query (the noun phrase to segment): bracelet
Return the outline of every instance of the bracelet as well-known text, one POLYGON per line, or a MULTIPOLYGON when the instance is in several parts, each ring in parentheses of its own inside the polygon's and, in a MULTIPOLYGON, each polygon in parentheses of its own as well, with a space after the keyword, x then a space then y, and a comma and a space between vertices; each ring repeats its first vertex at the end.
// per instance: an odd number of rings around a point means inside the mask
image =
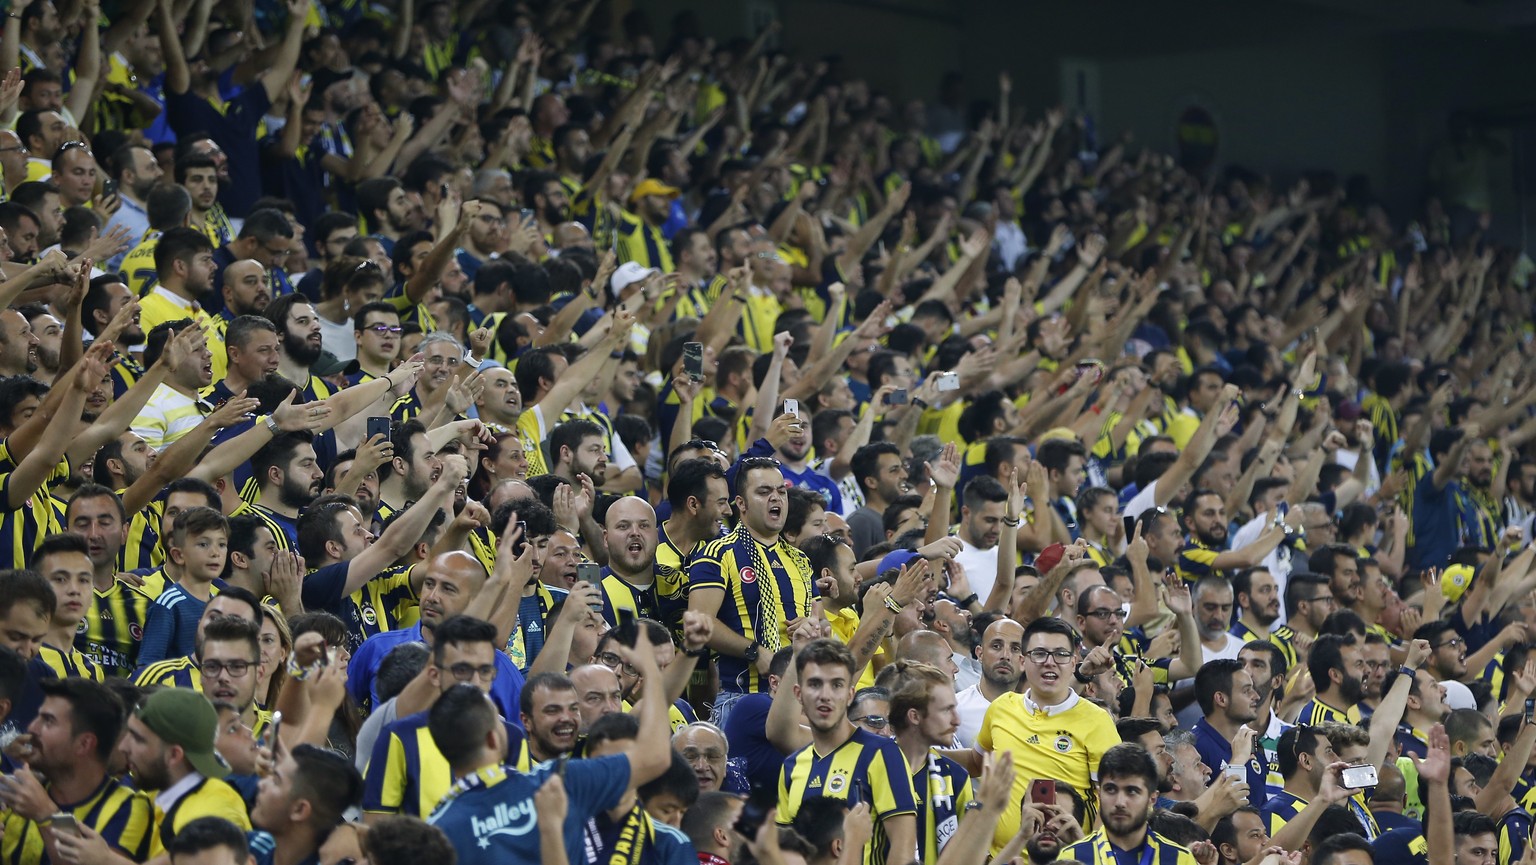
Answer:
POLYGON ((693 658, 708 658, 710 651, 707 646, 696 650, 685 650, 685 656, 693 658))
POLYGON ((921 409, 925 410, 929 408, 930 404, 924 400, 918 397, 913 397, 909 400, 911 404, 921 409))
POLYGON ((956 602, 961 608, 968 608, 973 604, 979 603, 979 597, 977 593, 973 592, 968 596, 956 602))
POLYGON ((885 607, 898 615, 904 610, 904 606, 895 600, 893 596, 887 595, 883 602, 885 607))
POLYGON ((273 415, 267 415, 260 420, 269 430, 275 436, 281 435, 281 431, 273 415))
POLYGON ((1020 517, 1012 517, 1004 516, 1001 521, 1005 527, 1016 528, 1020 526, 1022 521, 1020 517))
POLYGON ((1078 667, 1074 669, 1074 678, 1079 682, 1085 684, 1092 684, 1093 680, 1092 678, 1082 673, 1079 665, 1078 667))
POLYGON ((1399 667, 1399 673, 1406 675, 1412 680, 1416 675, 1417 670, 1405 664, 1399 667))
POLYGON ((464 356, 464 362, 471 367, 478 368, 483 361, 474 357, 472 353, 467 352, 464 356))

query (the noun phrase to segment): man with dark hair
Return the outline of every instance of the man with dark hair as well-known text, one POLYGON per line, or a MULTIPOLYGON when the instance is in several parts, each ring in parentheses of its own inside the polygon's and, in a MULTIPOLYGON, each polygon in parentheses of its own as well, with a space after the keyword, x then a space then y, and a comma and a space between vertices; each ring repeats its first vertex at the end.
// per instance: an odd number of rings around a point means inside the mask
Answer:
POLYGON ((215 381, 215 371, 223 362, 216 364, 206 340, 194 338, 189 356, 182 356, 180 348, 171 345, 182 330, 198 326, 191 317, 156 324, 146 340, 145 361, 151 368, 164 352, 169 351, 169 371, 132 422, 130 430, 156 451, 163 450, 188 434, 202 422, 206 412, 199 392, 215 381))
POLYGON ((810 725, 811 743, 790 755, 784 762, 779 784, 778 819, 781 825, 791 825, 803 801, 817 797, 866 802, 875 825, 874 837, 865 848, 866 861, 902 861, 911 855, 905 851, 918 850, 916 801, 911 784, 911 774, 901 748, 892 740, 877 736, 852 723, 847 716, 857 677, 853 654, 845 644, 822 638, 806 644, 796 653, 794 691, 810 725))
MULTIPOLYGON (((657 861, 670 862, 693 862, 686 838, 676 827, 685 811, 699 797, 698 783, 686 761, 673 751, 667 769, 656 778, 637 787, 631 786, 613 807, 597 813, 588 824, 592 832, 588 839, 598 851, 597 861, 607 861, 633 848, 622 830, 627 826, 640 828, 635 845, 657 861)), ((640 723, 633 715, 614 713, 599 719, 588 736, 586 754, 588 759, 622 753, 633 744, 639 733, 640 723)))
POLYGON ((744 800, 738 795, 716 791, 702 792, 697 801, 685 813, 679 828, 689 838, 700 858, 700 862, 723 863, 729 865, 730 859, 738 844, 733 828, 745 805, 744 800))
POLYGON ((311 370, 320 358, 322 351, 321 327, 319 315, 305 297, 294 293, 275 297, 261 313, 275 326, 282 338, 283 351, 278 369, 284 378, 300 387, 305 401, 322 400, 332 395, 334 387, 313 374, 311 370))
MULTIPOLYGON (((162 323, 190 319, 212 326, 212 318, 206 306, 214 300, 214 246, 203 233, 190 228, 173 227, 161 234, 155 246, 153 263, 158 283, 141 299, 140 326, 148 334, 162 323)), ((214 379, 223 379, 225 359, 221 350, 213 360, 214 379)))
POLYGON ((1277 582, 1270 571, 1263 567, 1240 569, 1232 578, 1234 601, 1240 612, 1236 623, 1231 626, 1231 633, 1245 643, 1257 639, 1269 639, 1270 626, 1278 617, 1281 600, 1279 595, 1277 582))
POLYGON ((579 475, 586 474, 595 486, 602 487, 608 468, 607 437, 603 428, 589 420, 577 419, 558 424, 549 434, 551 464, 549 472, 579 486, 579 475))
POLYGON ((334 829, 342 823, 344 811, 360 802, 362 780, 357 771, 341 754, 304 743, 287 753, 260 783, 251 811, 251 822, 255 828, 250 837, 250 849, 263 862, 303 862, 318 858, 319 849, 334 829))
POLYGON ((1353 635, 1341 636, 1326 633, 1315 640, 1307 659, 1307 666, 1316 690, 1316 697, 1303 706, 1297 723, 1315 725, 1332 722, 1336 723, 1357 724, 1361 717, 1358 703, 1362 694, 1366 669, 1361 645, 1357 644, 1353 635))
POLYGON ((1287 667, 1293 667, 1304 658, 1306 652, 1297 650, 1296 641, 1298 636, 1311 640, 1316 638, 1324 621, 1336 608, 1336 602, 1327 580, 1320 575, 1297 571, 1289 576, 1284 592, 1286 623, 1270 633, 1269 639, 1277 645, 1285 656, 1287 667))
POLYGON ((59 812, 71 813, 79 823, 99 833, 109 848, 134 862, 147 860, 155 826, 151 802, 122 783, 109 769, 124 724, 125 708, 112 690, 99 683, 76 677, 42 681, 43 702, 27 731, 32 741, 27 764, 48 779, 44 784, 34 772, 16 771, 6 792, 1 796, 10 812, 5 823, 5 846, 25 861, 41 861, 54 830, 49 820, 59 812))
POLYGON ((442 831, 417 818, 405 816, 385 817, 370 825, 367 833, 361 836, 362 846, 370 865, 422 865, 427 862, 436 865, 457 865, 457 855, 452 845, 442 831))
POLYGON ((161 852, 168 853, 171 865, 246 865, 251 859, 246 828, 221 817, 208 816, 191 820, 161 852))
POLYGON ((406 233, 418 227, 418 218, 399 179, 391 175, 366 179, 357 184, 356 191, 359 213, 371 238, 378 240, 384 247, 386 253, 392 253, 395 241, 406 233))
MULTIPOLYGON (((264 380, 278 369, 281 353, 281 344, 275 327, 266 319, 257 315, 241 314, 225 325, 223 343, 227 361, 227 375, 223 380, 215 382, 207 398, 215 405, 244 392, 252 385, 264 380)), ((238 262, 230 267, 232 274, 244 262, 238 262)))
POLYGON ((1189 850, 1158 835, 1148 825, 1156 799, 1157 783, 1157 767, 1149 753, 1139 744, 1120 743, 1106 750, 1098 764, 1096 789, 1103 826, 1100 830, 1079 841, 1060 850, 1058 857, 1061 861, 1075 860, 1094 863, 1120 862, 1127 858, 1165 865, 1195 865, 1195 857, 1189 850))
POLYGON ((37 660, 46 665, 60 678, 80 677, 99 682, 103 680, 103 672, 88 656, 76 647, 75 641, 88 612, 92 595, 94 571, 87 541, 77 534, 55 534, 44 538, 29 560, 29 567, 43 576, 55 592, 56 603, 50 618, 49 634, 38 650, 37 660))
POLYGON ((256 501, 245 507, 282 534, 276 539, 282 549, 298 549, 298 516, 321 492, 323 472, 319 467, 312 436, 306 433, 286 433, 275 437, 254 454, 250 459, 252 475, 257 485, 256 501))
MULTIPOLYGON (((1087 790, 1104 754, 1120 740, 1109 714, 1072 690, 1072 670, 1077 657, 1078 634, 1061 618, 1040 617, 1029 624, 1024 631, 1024 677, 1027 687, 1023 693, 1011 692, 999 695, 990 705, 977 738, 978 749, 990 752, 1012 751, 1018 772, 1013 793, 1016 802, 1024 800, 1030 778, 1056 778, 1082 790, 1087 790)), ((994 837, 994 848, 1000 847, 1018 830, 1019 814, 1005 812, 994 837)), ((1155 791, 1156 768, 1152 769, 1151 791, 1155 791)))
POLYGON ((1426 666, 1427 672, 1437 681, 1460 680, 1467 674, 1467 641, 1448 621, 1440 620, 1421 625, 1411 636, 1416 640, 1427 640, 1433 651, 1426 666))
MULTIPOLYGON (((448 791, 452 778, 448 772, 449 766, 428 729, 430 708, 399 719, 384 728, 375 743, 365 776, 362 804, 368 822, 389 814, 428 815, 448 791)), ((491 623, 459 614, 438 625, 430 661, 418 677, 431 687, 425 690, 433 702, 456 685, 470 683, 483 693, 488 693, 495 681, 498 667, 495 662, 497 630, 491 623)), ((503 721, 506 738, 506 760, 526 772, 531 760, 521 732, 509 722, 503 721)))
MULTIPOLYGON (((164 170, 148 148, 135 144, 125 144, 111 154, 107 164, 111 177, 118 181, 118 189, 121 205, 108 221, 104 231, 109 231, 122 225, 129 233, 129 247, 136 245, 151 228, 147 210, 147 200, 154 187, 164 177, 164 170)), ((112 273, 121 262, 126 251, 106 261, 106 269, 112 273)))
POLYGON ((851 462, 851 471, 854 482, 863 494, 864 504, 846 517, 853 537, 855 554, 862 557, 868 548, 884 541, 883 515, 887 507, 909 489, 900 449, 888 442, 878 442, 863 446, 854 453, 851 462))
POLYGON ((238 261, 254 261, 265 270, 269 298, 293 293, 293 288, 283 267, 296 240, 293 225, 283 211, 270 207, 251 212, 242 223, 237 238, 215 251, 214 297, 209 310, 216 315, 224 312, 225 297, 222 291, 227 268, 238 261))
POLYGON ((1175 568, 1184 580, 1191 582, 1208 575, 1226 576, 1232 569, 1257 567, 1286 537, 1284 526, 1271 523, 1254 541, 1241 549, 1227 550, 1227 520, 1223 496, 1211 489, 1196 489, 1184 501, 1182 524, 1190 538, 1179 552, 1175 568))
POLYGON ((540 862, 538 833, 494 831, 507 824, 501 815, 532 814, 536 791, 561 771, 568 798, 564 836, 566 851, 572 862, 581 861, 586 825, 591 818, 616 806, 630 787, 638 787, 664 774, 672 762, 663 678, 643 631, 633 649, 616 643, 615 651, 641 672, 645 692, 639 702, 640 724, 636 739, 619 754, 560 763, 546 762, 522 773, 507 772, 503 765, 506 750, 505 727, 497 721, 493 705, 474 689, 461 685, 447 691, 430 710, 429 729, 435 743, 451 766, 454 777, 478 776, 482 782, 458 784, 429 820, 446 833, 458 853, 461 865, 540 862))

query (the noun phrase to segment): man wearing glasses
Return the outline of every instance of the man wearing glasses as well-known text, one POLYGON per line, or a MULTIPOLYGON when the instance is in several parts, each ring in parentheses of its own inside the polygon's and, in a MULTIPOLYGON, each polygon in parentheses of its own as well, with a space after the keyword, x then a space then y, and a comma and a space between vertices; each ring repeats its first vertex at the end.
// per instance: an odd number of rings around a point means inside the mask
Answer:
MULTIPOLYGON (((1017 771, 1011 801, 1022 802, 1033 779, 1052 778, 1069 784, 1078 791, 1090 791, 1102 754, 1121 740, 1108 713, 1071 690, 1078 637, 1070 625, 1060 619, 1041 617, 1030 624, 1024 631, 1024 675, 1027 687, 1024 693, 1010 692, 1000 695, 987 710, 976 744, 984 752, 1012 751, 1017 771)), ((994 835, 994 854, 1017 832, 1020 820, 1017 809, 1006 809, 994 835)))
POLYGON ((255 700, 259 677, 257 668, 260 657, 260 628, 254 622, 238 617, 224 617, 207 622, 197 653, 200 691, 211 701, 228 703, 236 708, 243 723, 251 729, 253 736, 260 738, 272 720, 272 712, 257 706, 255 700))
MULTIPOLYGON (((389 814, 405 814, 419 817, 430 814, 452 785, 453 777, 447 760, 442 756, 428 728, 430 705, 425 709, 387 725, 377 739, 365 773, 363 804, 365 822, 372 823, 389 814)), ((496 627, 488 622, 458 614, 437 625, 431 658, 421 674, 429 685, 432 702, 457 684, 470 684, 489 694, 497 676, 496 627)), ((505 718, 501 719, 507 735, 507 759, 520 771, 530 771, 531 764, 528 747, 520 730, 505 718)))
POLYGON ((1327 579, 1320 575, 1309 573, 1292 573, 1285 589, 1285 604, 1288 622, 1270 634, 1270 638, 1283 652, 1288 669, 1304 659, 1323 622, 1335 610, 1335 600, 1327 579))
POLYGON ((1467 643, 1455 630, 1453 626, 1443 620, 1421 625, 1412 636, 1416 640, 1422 639, 1428 641, 1433 650, 1425 669, 1436 681, 1461 680, 1467 673, 1467 643))

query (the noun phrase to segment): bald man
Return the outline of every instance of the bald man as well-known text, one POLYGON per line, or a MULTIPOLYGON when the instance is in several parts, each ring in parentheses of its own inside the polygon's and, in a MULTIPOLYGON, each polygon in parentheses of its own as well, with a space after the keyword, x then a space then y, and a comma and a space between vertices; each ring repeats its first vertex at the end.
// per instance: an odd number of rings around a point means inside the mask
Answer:
POLYGON ((554 249, 582 248, 591 250, 595 247, 592 238, 586 227, 577 222, 566 222, 558 225, 554 228, 552 238, 554 249))
POLYGON ((916 630, 907 634, 898 642, 896 660, 909 660, 928 664, 946 673, 952 678, 959 672, 948 643, 942 635, 934 631, 916 630))
MULTIPOLYGON (((367 711, 379 703, 376 692, 376 676, 379 665, 392 648, 406 642, 422 642, 432 647, 436 626, 452 616, 461 614, 484 587, 488 577, 486 570, 475 556, 461 550, 438 554, 427 562, 420 594, 421 619, 415 626, 372 635, 360 645, 348 665, 347 692, 367 711)), ((504 651, 495 654, 496 674, 489 694, 504 718, 519 718, 519 696, 525 679, 504 651)))
POLYGON ((252 259, 241 259, 228 265, 224 270, 221 290, 226 310, 223 316, 228 320, 240 315, 260 315, 272 299, 266 269, 258 262, 252 259))
POLYGON ((572 671, 568 676, 576 688, 580 718, 579 734, 584 735, 601 716, 622 712, 623 693, 618 677, 612 669, 600 664, 587 664, 572 671))
POLYGON ((1023 675, 1024 629, 1019 622, 1007 618, 995 620, 983 633, 978 653, 982 676, 978 684, 957 692, 957 707, 961 720, 957 736, 963 747, 973 747, 988 708, 992 702, 1003 694, 1018 690, 1023 675))
POLYGON ((502 366, 483 370, 481 379, 485 385, 475 403, 478 419, 494 429, 512 431, 516 429, 518 420, 523 410, 522 397, 513 373, 502 366))
POLYGON ((725 735, 718 727, 707 722, 696 722, 679 729, 672 737, 672 748, 686 760, 695 773, 701 793, 721 790, 727 776, 727 759, 729 748, 725 735))
POLYGON ((604 596, 603 616, 611 627, 618 625, 617 610, 628 610, 640 618, 652 619, 674 627, 684 608, 683 587, 680 581, 670 581, 664 585, 658 583, 655 562, 658 539, 656 513, 649 503, 637 496, 625 496, 614 502, 605 514, 604 541, 607 550, 610 573, 602 580, 601 588, 604 596))

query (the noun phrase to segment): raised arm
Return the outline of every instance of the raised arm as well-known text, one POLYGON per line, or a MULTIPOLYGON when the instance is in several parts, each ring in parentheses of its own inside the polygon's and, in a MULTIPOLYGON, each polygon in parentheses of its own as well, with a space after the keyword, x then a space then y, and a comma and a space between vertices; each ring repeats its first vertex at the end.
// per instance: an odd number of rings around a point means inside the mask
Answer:
POLYGON ((288 20, 283 40, 270 68, 259 77, 258 83, 265 88, 269 101, 276 102, 298 65, 305 29, 305 23, 310 7, 310 0, 289 0, 285 5, 288 15, 288 20))

